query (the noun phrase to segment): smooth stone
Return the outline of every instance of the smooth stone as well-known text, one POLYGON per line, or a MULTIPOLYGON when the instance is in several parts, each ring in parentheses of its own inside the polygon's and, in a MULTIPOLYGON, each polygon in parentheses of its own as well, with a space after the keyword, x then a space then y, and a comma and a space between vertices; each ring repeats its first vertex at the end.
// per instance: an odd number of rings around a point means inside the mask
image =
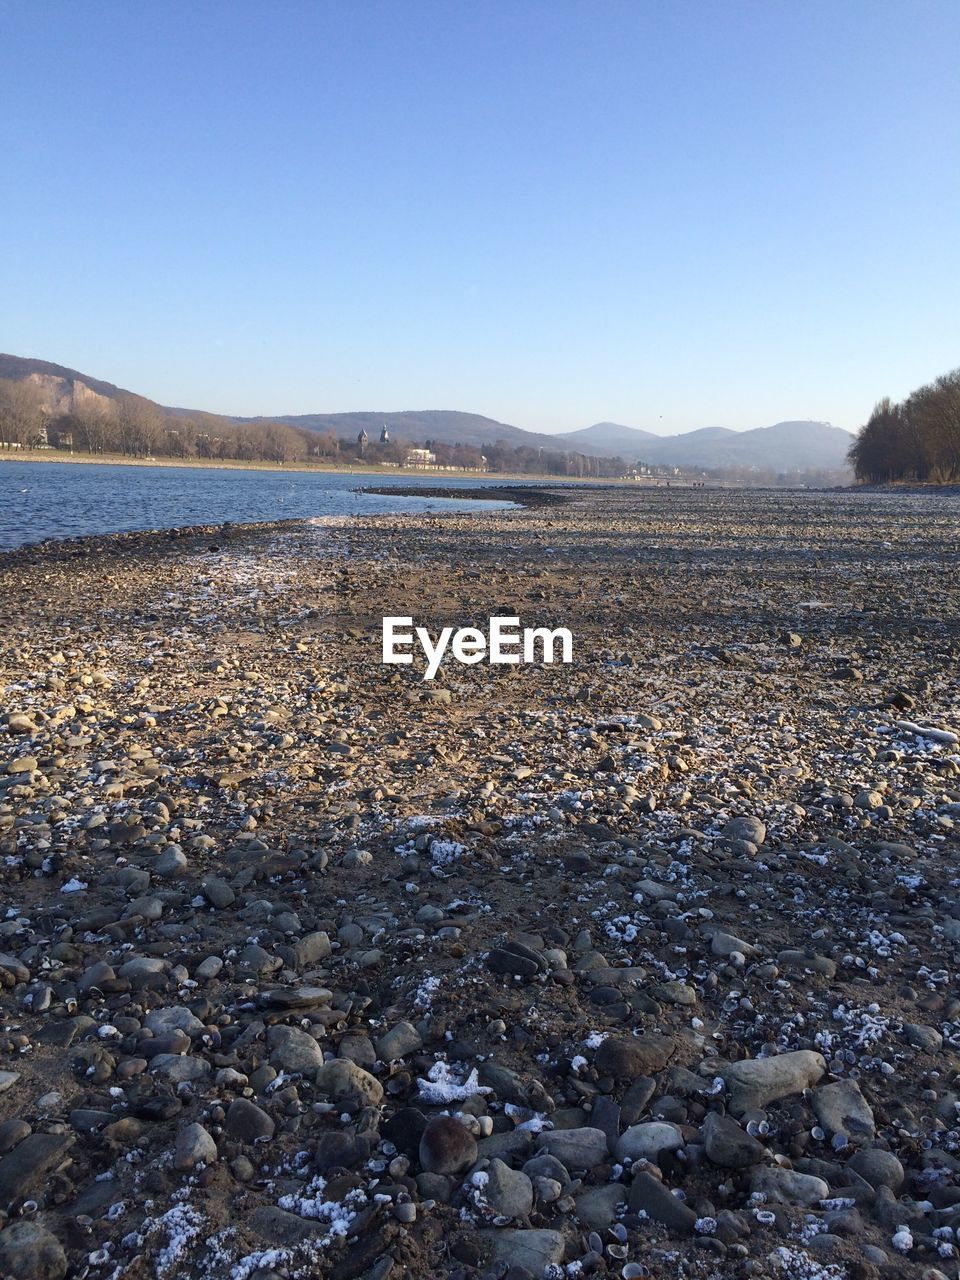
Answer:
POLYGON ((302 937, 293 945, 294 965, 297 969, 306 968, 316 964, 330 956, 332 949, 328 933, 321 931, 316 931, 302 937))
POLYGON ((711 1069, 724 1079, 731 1093, 730 1110, 736 1115, 749 1110, 762 1108, 769 1103, 802 1091, 817 1082, 826 1071, 826 1063, 821 1054, 810 1050, 798 1050, 767 1058, 749 1059, 729 1064, 711 1065, 711 1069))
POLYGON ((718 1167, 734 1169, 747 1168, 760 1162, 765 1157, 765 1149, 759 1141, 744 1130, 732 1117, 710 1112, 705 1119, 702 1131, 707 1158, 718 1167))
POLYGON ((275 1124, 272 1118, 258 1106, 245 1099, 237 1098, 230 1105, 226 1113, 225 1126, 228 1133, 240 1141, 249 1143, 261 1139, 268 1139, 273 1137, 275 1130, 275 1124))
POLYGON ((318 1091, 328 1097, 336 1099, 357 1095, 368 1105, 377 1106, 383 1099, 383 1087, 375 1077, 347 1059, 336 1059, 325 1063, 316 1070, 315 1081, 318 1091))
POLYGON ((769 1166, 755 1172, 751 1181, 751 1192, 760 1192, 769 1200, 782 1203, 809 1207, 830 1196, 829 1184, 821 1178, 776 1166, 769 1166))
POLYGON ((872 1140, 875 1135, 875 1123, 872 1111, 864 1098, 856 1081, 845 1079, 818 1088, 813 1092, 811 1100, 814 1112, 819 1122, 828 1133, 845 1135, 851 1142, 860 1143, 872 1140))
POLYGON ((31 1133, 0 1160, 0 1207, 4 1207, 14 1200, 23 1197, 62 1161, 74 1142, 73 1136, 45 1133, 31 1133))
POLYGON ((575 1213, 584 1227, 588 1230, 602 1231, 612 1225, 617 1218, 621 1206, 627 1204, 627 1193, 622 1185, 614 1183, 599 1187, 587 1189, 576 1196, 575 1213))
POLYGON ((673 1039, 656 1033, 651 1033, 643 1036, 626 1038, 609 1037, 602 1042, 595 1054, 594 1066, 601 1074, 614 1076, 619 1079, 635 1079, 642 1076, 649 1076, 662 1069, 674 1054, 676 1045, 673 1039))
POLYGON ((511 1267, 524 1268, 539 1280, 548 1266, 562 1263, 565 1250, 564 1236, 559 1231, 540 1229, 484 1229, 478 1233, 482 1241, 490 1249, 490 1261, 494 1266, 506 1264, 511 1267))
POLYGON ((384 1062, 392 1061, 416 1052, 422 1047, 422 1038, 416 1028, 409 1021, 401 1021, 387 1031, 376 1040, 376 1051, 379 1058, 384 1062))
POLYGON ((56 1237, 35 1222, 27 1220, 14 1221, 0 1233, 0 1274, 6 1280, 62 1280, 67 1271, 67 1259, 63 1249, 56 1237))
POLYGON ((590 1170, 608 1159, 608 1146, 606 1133, 599 1129, 585 1126, 566 1130, 557 1130, 541 1133, 536 1142, 536 1150, 554 1156, 569 1170, 590 1170))
POLYGON ((151 869, 156 875, 165 878, 173 878, 184 874, 188 867, 188 858, 178 846, 168 846, 157 858, 151 869))
POLYGON ((456 1174, 477 1160, 477 1143, 472 1133, 462 1124, 451 1116, 439 1115, 429 1120, 420 1139, 419 1156, 421 1167, 426 1172, 447 1175, 456 1174))
POLYGON ((674 1151, 683 1146, 683 1138, 679 1129, 673 1124, 655 1121, 630 1126, 620 1137, 616 1144, 614 1156, 621 1162, 628 1159, 634 1161, 642 1159, 656 1162, 662 1151, 674 1151))
POLYGON ((878 1148, 864 1148, 856 1153, 848 1163, 848 1167, 861 1177, 874 1188, 887 1187, 895 1192, 899 1191, 905 1179, 904 1167, 898 1158, 891 1152, 878 1148))
POLYGON ((256 1235, 269 1244, 279 1248, 291 1248, 316 1236, 323 1228, 322 1224, 305 1219, 297 1214, 285 1211, 274 1205, 260 1205, 253 1209, 247 1220, 249 1227, 256 1235))
POLYGON ((208 1165, 215 1163, 218 1158, 218 1151, 215 1140, 200 1123, 193 1122, 187 1125, 177 1135, 174 1154, 174 1167, 179 1170, 189 1171, 201 1163, 208 1165))
POLYGON ((282 1025, 276 1025, 269 1028, 267 1034, 271 1065, 293 1074, 302 1074, 314 1071, 324 1065, 323 1051, 317 1041, 306 1032, 298 1028, 282 1025))
POLYGON ((180 1006, 171 1006, 150 1010, 143 1020, 144 1028, 159 1036, 177 1029, 183 1031, 192 1038, 200 1034, 204 1029, 204 1024, 187 1008, 180 1006))
POLYGON ((161 1054, 154 1057, 150 1063, 151 1074, 159 1075, 174 1083, 197 1080, 207 1076, 211 1070, 211 1064, 202 1058, 173 1054, 161 1054))
POLYGON ((765 824, 758 818, 751 816, 743 816, 730 819, 722 829, 722 837, 729 841, 745 841, 758 846, 764 843, 767 834, 765 824))
POLYGON ((533 1186, 529 1177, 524 1173, 510 1169, 502 1160, 494 1158, 486 1171, 486 1182, 483 1188, 483 1196, 490 1208, 499 1216, 510 1219, 525 1219, 533 1208, 533 1186))
POLYGON ((911 1046, 924 1052, 932 1054, 939 1053, 943 1043, 943 1035, 933 1027, 923 1025, 906 1023, 903 1028, 904 1037, 911 1046))
POLYGON ((224 909, 232 905, 236 900, 236 896, 233 890, 227 882, 218 876, 206 876, 201 882, 201 889, 208 902, 216 909, 224 909))
POLYGON ((716 956, 726 958, 738 954, 748 958, 758 955, 760 951, 756 946, 728 933, 721 930, 717 930, 712 933, 710 940, 711 953, 716 956))
POLYGON ((263 1008, 281 1010, 295 1010, 313 1008, 320 1005, 328 1004, 332 997, 332 991, 323 987, 304 986, 300 987, 278 988, 261 992, 257 1001, 263 1008))
POLYGON ((629 1212, 643 1215, 668 1227, 681 1234, 693 1234, 697 1216, 690 1206, 673 1194, 663 1183, 646 1171, 640 1171, 634 1177, 630 1190, 628 1201, 629 1212))

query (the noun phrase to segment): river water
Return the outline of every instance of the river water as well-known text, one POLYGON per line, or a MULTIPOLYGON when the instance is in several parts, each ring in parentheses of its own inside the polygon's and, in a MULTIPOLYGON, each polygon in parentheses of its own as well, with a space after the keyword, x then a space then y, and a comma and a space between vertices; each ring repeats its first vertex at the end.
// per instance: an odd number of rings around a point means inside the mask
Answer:
POLYGON ((365 494, 358 491, 365 486, 422 486, 477 489, 499 483, 486 477, 450 478, 441 475, 389 477, 378 473, 330 473, 186 467, 1 461, 0 466, 0 549, 10 549, 48 539, 227 522, 239 523, 292 518, 385 512, 500 509, 512 505, 505 501, 365 494))

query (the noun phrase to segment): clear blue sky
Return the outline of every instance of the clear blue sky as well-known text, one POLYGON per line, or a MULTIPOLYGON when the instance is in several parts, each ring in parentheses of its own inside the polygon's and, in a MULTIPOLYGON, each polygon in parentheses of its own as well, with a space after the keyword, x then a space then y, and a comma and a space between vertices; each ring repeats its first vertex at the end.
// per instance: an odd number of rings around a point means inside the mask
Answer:
POLYGON ((569 430, 603 419, 669 432, 711 424, 750 428, 793 417, 818 417, 855 430, 880 395, 898 396, 960 363, 960 1, 813 0, 740 2, 345 0, 341 3, 91 0, 0 0, 0 238, 0 350, 62 362, 170 404, 242 414, 458 407, 538 430, 569 430))

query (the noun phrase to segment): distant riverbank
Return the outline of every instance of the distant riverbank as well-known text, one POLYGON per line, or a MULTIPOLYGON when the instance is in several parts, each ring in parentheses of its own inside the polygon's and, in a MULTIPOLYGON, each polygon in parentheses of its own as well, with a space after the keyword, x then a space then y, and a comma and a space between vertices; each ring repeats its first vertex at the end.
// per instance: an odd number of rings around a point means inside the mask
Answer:
MULTIPOLYGON (((469 478, 489 474, 467 471, 438 472, 417 468, 406 468, 377 465, 339 465, 322 462, 298 462, 288 464, 253 460, 151 457, 137 458, 115 453, 94 455, 46 450, 22 450, 12 451, 0 449, 0 462, 65 463, 69 464, 161 467, 278 472, 283 473, 386 476, 444 476, 469 478)), ((525 478, 518 476, 504 475, 503 478, 525 478)))
POLYGON ((370 477, 399 477, 413 479, 431 479, 443 484, 470 480, 482 485, 485 481, 523 481, 529 483, 569 484, 599 486, 622 485, 634 488, 688 487, 700 484, 685 478, 641 477, 558 476, 545 473, 481 472, 466 470, 439 470, 370 464, 337 465, 325 462, 300 462, 288 464, 250 460, 155 457, 139 458, 113 453, 94 455, 47 450, 5 450, 0 447, 0 462, 73 464, 269 472, 290 475, 298 474, 370 477))

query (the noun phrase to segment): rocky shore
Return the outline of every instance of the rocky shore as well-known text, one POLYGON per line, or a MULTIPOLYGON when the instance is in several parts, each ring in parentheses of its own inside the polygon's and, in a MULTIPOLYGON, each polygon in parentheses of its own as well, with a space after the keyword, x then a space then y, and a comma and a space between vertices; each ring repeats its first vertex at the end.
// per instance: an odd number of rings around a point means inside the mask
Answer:
POLYGON ((434 1279, 684 1276, 822 1280, 956 1277, 960 1255, 960 579, 960 500, 946 497, 603 489, 562 504, 465 515, 393 516, 111 538, 23 550, 0 559, 5 621, 0 637, 0 1276, 11 1280, 434 1279), (574 632, 571 666, 444 666, 435 682, 380 662, 380 618, 414 613, 425 626, 483 626, 494 613, 574 632))

